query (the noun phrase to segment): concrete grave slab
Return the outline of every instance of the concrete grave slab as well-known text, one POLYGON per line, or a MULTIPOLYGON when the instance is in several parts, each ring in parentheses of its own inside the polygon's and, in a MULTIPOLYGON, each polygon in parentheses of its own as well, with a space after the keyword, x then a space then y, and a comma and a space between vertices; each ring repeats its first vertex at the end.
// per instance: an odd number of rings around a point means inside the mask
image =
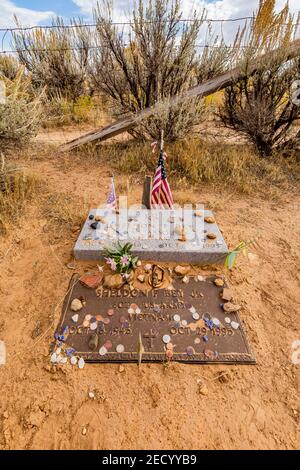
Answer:
POLYGON ((103 209, 92 209, 88 215, 74 248, 74 255, 77 260, 103 260, 105 248, 113 246, 118 240, 122 243, 130 242, 133 246, 133 253, 142 259, 149 260, 192 263, 199 264, 223 264, 228 253, 228 248, 216 223, 206 223, 205 218, 214 216, 212 212, 207 210, 203 211, 201 216, 192 209, 164 210, 130 209, 121 210, 117 213, 103 209), (210 234, 214 234, 215 239, 209 239, 210 234), (184 236, 181 230, 184 226, 184 236))

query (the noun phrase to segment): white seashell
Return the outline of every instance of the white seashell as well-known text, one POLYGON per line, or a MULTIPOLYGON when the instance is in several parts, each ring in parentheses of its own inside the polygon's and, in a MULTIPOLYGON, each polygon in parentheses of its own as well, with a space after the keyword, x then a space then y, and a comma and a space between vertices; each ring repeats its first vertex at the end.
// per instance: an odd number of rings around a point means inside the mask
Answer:
POLYGON ((119 353, 123 353, 125 349, 124 346, 125 345, 120 344, 118 346, 117 344, 116 351, 119 353))
POLYGON ((99 352, 100 356, 104 356, 108 352, 105 346, 102 346, 99 350, 99 352))
POLYGON ((63 355, 62 357, 59 353, 59 355, 57 355, 56 361, 57 363, 61 363, 61 362, 63 358, 63 355))
POLYGON ((85 362, 83 358, 80 358, 78 362, 78 365, 79 369, 83 369, 85 365, 85 362))
POLYGON ((57 361, 57 356, 55 352, 51 355, 50 360, 51 363, 56 363, 57 361))
POLYGON ((76 356, 72 356, 70 360, 70 361, 72 365, 76 365, 78 360, 77 361, 77 357, 76 356))

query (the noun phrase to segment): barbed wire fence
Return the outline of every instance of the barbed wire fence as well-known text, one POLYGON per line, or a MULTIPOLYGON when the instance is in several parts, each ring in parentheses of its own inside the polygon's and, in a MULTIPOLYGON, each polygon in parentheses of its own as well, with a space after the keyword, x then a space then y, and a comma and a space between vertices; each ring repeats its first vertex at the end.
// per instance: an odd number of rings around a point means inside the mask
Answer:
MULTIPOLYGON (((43 134, 48 136, 45 138, 51 143, 58 143, 60 144, 89 130, 106 124, 107 115, 99 105, 97 101, 101 96, 96 94, 92 96, 95 102, 90 103, 88 107, 91 112, 88 125, 84 120, 73 120, 71 125, 65 125, 59 122, 59 118, 55 116, 48 119, 49 125, 45 125, 40 133, 42 143, 43 141, 43 134)), ((6 44, 13 39, 13 33, 23 33, 34 31, 71 30, 78 30, 84 28, 97 30, 97 23, 88 23, 80 22, 75 24, 59 24, 27 26, 1 27, 0 30, 1 43, 0 56, 11 55, 15 57, 20 53, 29 51, 39 53, 46 53, 50 50, 47 48, 35 48, 28 42, 28 49, 15 48, 11 47, 7 48, 6 44)), ((201 36, 206 37, 211 25, 218 24, 221 33, 224 24, 234 24, 243 23, 244 27, 255 20, 255 16, 242 16, 234 18, 185 18, 177 20, 179 24, 200 23, 206 25, 207 31, 201 36)), ((242 50, 253 49, 253 46, 242 44, 226 44, 222 39, 222 42, 205 43, 197 42, 194 46, 196 50, 217 49, 221 47, 228 50, 242 50)), ((67 47, 51 48, 51 52, 82 51, 95 51, 103 49, 105 46, 96 44, 91 41, 93 43, 84 47, 77 46, 67 47)), ((132 22, 128 21, 122 22, 112 20, 111 25, 118 28, 124 28, 132 26, 132 22)), ((64 112, 63 120, 74 117, 74 109, 69 112, 64 112)), ((300 25, 300 21, 296 21, 291 25, 294 29, 296 34, 300 25)), ((224 137, 214 131, 206 133, 213 137, 224 137)), ((130 46, 131 42, 125 42, 122 44, 126 47, 130 46)), ((290 24, 284 22, 280 27, 285 27, 290 24)), ((145 21, 145 23, 153 24, 153 21, 145 21)), ((168 20, 164 20, 163 23, 168 23, 168 20)), ((230 36, 234 37, 234 33, 230 36)))

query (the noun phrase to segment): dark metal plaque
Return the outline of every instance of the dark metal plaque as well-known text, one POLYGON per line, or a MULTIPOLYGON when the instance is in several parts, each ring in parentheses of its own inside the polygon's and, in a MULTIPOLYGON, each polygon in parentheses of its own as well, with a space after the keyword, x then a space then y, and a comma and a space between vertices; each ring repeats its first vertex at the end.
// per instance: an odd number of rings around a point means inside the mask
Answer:
POLYGON ((77 355, 89 362, 137 362, 139 358, 144 362, 159 362, 169 360, 191 363, 240 363, 255 364, 255 359, 250 349, 237 313, 226 314, 223 310, 221 296, 222 289, 214 284, 214 277, 209 277, 202 281, 196 281, 192 276, 186 285, 179 279, 174 279, 172 289, 152 289, 147 293, 137 290, 132 290, 126 285, 120 289, 108 289, 100 287, 96 290, 87 288, 78 281, 79 276, 73 275, 64 303, 61 319, 56 333, 60 335, 65 334, 65 341, 67 346, 75 349, 77 355), (73 298, 84 300, 84 306, 78 313, 78 321, 71 320, 75 313, 70 307, 73 298), (98 337, 96 350, 90 350, 90 340, 96 333, 98 337), (225 323, 229 319, 234 323, 225 323))

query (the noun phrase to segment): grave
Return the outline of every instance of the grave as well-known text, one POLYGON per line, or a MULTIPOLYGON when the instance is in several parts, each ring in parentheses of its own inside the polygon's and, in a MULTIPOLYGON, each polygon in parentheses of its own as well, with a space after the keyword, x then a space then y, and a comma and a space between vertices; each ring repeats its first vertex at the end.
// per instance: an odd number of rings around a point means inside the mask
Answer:
POLYGON ((212 211, 196 211, 189 209, 168 210, 128 209, 120 209, 118 213, 103 209, 93 209, 88 215, 74 248, 74 255, 77 260, 99 260, 103 259, 105 247, 110 247, 117 241, 124 243, 130 242, 133 246, 133 254, 145 260, 149 260, 203 264, 224 264, 228 252, 228 248, 216 223, 212 211))
POLYGON ((61 318, 56 333, 56 337, 63 337, 65 352, 75 350, 74 354, 88 362, 160 362, 170 360, 193 363, 230 363, 255 364, 255 359, 248 345, 238 313, 226 313, 222 307, 223 288, 215 284, 215 276, 202 277, 197 275, 188 277, 190 282, 186 283, 175 274, 167 288, 159 289, 152 288, 147 291, 133 289, 127 284, 118 289, 108 289, 101 286, 95 289, 88 288, 80 282, 78 275, 74 275, 65 299, 61 318), (74 315, 70 305, 74 299, 80 299, 84 306, 74 315), (95 347, 91 347, 90 342, 91 338, 96 339, 95 347))

